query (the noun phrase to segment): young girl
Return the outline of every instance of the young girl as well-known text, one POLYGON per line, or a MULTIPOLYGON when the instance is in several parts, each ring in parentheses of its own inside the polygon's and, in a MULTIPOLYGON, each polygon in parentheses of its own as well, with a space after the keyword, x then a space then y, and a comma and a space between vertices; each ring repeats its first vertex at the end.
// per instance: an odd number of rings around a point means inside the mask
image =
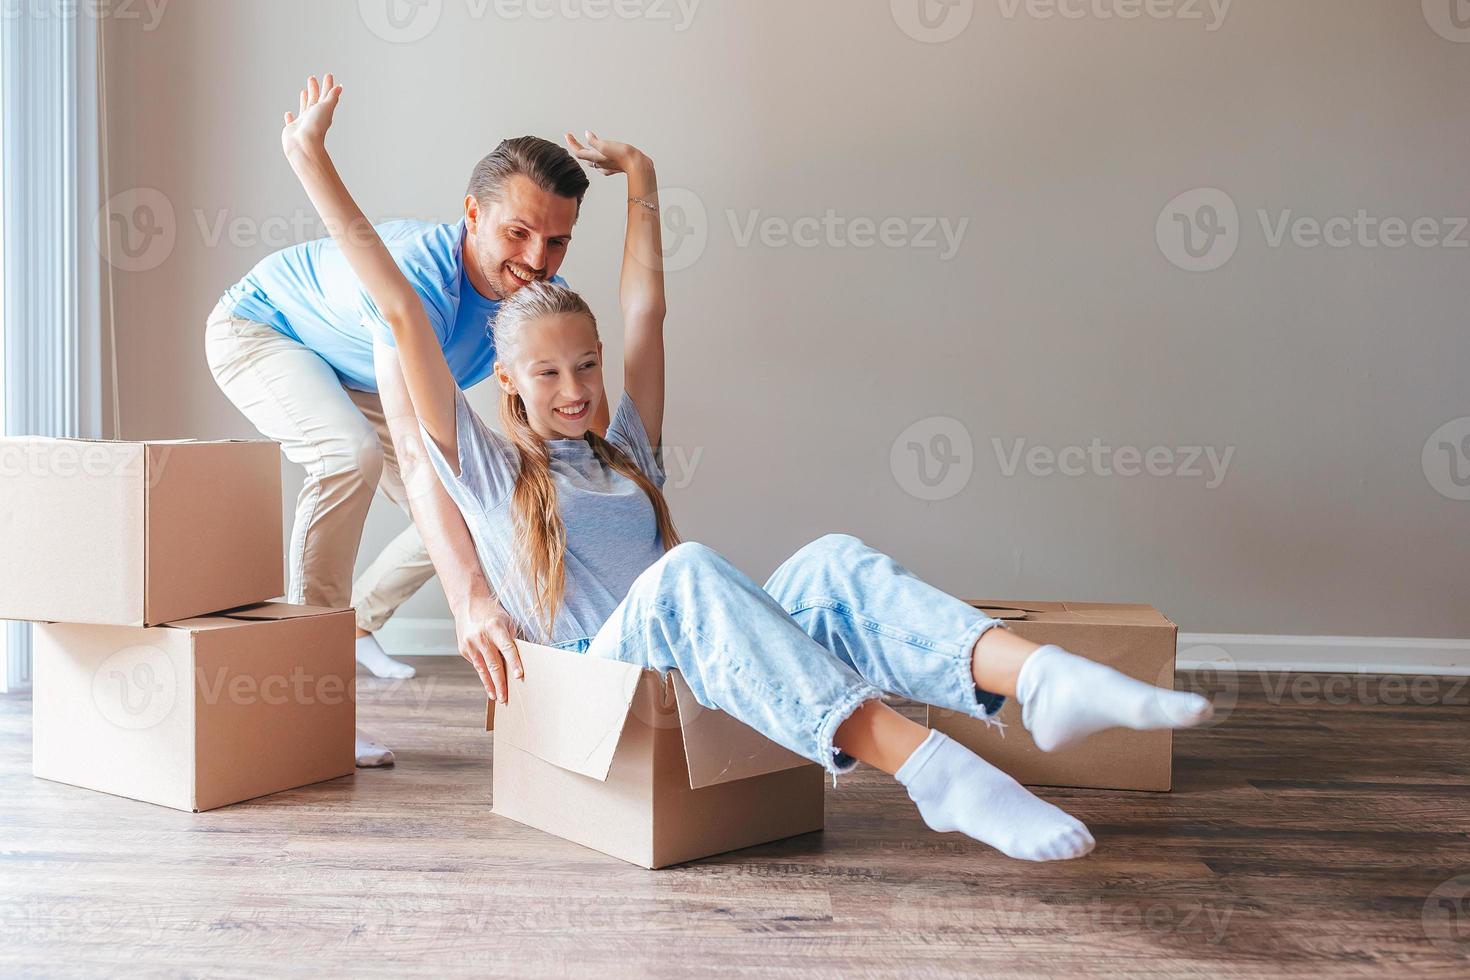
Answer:
POLYGON ((563 286, 535 281, 504 301, 493 327, 503 436, 481 421, 455 384, 419 299, 345 188, 323 144, 342 91, 328 74, 323 85, 310 78, 296 114, 287 113, 282 145, 295 171, 388 326, 428 456, 465 519, 492 585, 525 639, 662 671, 679 670, 701 704, 727 712, 775 741, 840 775, 862 760, 898 778, 932 830, 963 832, 1015 858, 1040 861, 1081 857, 1095 845, 1086 827, 961 745, 902 716, 880 700, 885 691, 991 721, 1007 696, 1019 699, 1023 723, 1046 752, 1106 728, 1185 727, 1207 720, 1212 706, 1198 695, 1155 688, 1053 646, 1038 647, 849 535, 829 534, 798 550, 760 587, 710 548, 679 540, 660 488, 665 480, 659 457, 664 405, 664 293, 657 188, 652 162, 633 147, 588 135, 586 146, 567 135, 574 153, 603 174, 627 174, 629 201, 621 296, 626 331, 624 390, 604 439, 589 427, 604 394, 597 321, 581 298, 563 286))

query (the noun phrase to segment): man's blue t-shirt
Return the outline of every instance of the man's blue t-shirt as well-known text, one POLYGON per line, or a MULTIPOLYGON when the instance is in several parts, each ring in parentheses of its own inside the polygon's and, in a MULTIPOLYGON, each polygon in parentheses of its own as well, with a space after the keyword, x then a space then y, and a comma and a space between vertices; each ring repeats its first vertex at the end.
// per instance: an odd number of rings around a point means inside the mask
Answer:
MULTIPOLYGON (((290 247, 266 257, 224 295, 224 304, 236 316, 268 324, 322 356, 349 388, 370 392, 377 390, 373 359, 374 334, 391 343, 391 334, 336 243, 327 237, 290 247)), ((443 225, 402 219, 374 226, 394 259, 420 297, 458 385, 466 390, 491 375, 495 355, 490 326, 500 303, 482 296, 469 281, 463 264, 464 221, 443 225)))

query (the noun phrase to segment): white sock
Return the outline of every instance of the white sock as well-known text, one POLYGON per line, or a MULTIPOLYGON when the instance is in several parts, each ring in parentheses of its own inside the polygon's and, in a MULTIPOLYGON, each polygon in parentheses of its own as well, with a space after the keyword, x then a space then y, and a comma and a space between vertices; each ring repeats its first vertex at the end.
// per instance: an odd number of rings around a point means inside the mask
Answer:
POLYGON ((1041 751, 1052 751, 1110 727, 1124 727, 1137 730, 1193 727, 1211 718, 1213 711, 1211 701, 1197 694, 1169 690, 1144 683, 1111 668, 1076 655, 1052 644, 1035 650, 1022 665, 1017 680, 1017 700, 1022 706, 1022 721, 1041 751))
POLYGON ((358 729, 355 734, 356 766, 362 768, 383 767, 393 765, 395 760, 393 752, 358 729))
POLYGON ((933 731, 896 773, 897 780, 906 787, 926 824, 937 832, 960 831, 1014 858, 1033 861, 1061 860, 1080 857, 1091 851, 1095 842, 1084 824, 1055 806, 1035 796, 1013 778, 938 731, 933 731))
POLYGON ((414 677, 416 672, 414 667, 395 660, 387 655, 374 635, 369 634, 356 640, 355 660, 377 677, 392 679, 408 679, 414 677))

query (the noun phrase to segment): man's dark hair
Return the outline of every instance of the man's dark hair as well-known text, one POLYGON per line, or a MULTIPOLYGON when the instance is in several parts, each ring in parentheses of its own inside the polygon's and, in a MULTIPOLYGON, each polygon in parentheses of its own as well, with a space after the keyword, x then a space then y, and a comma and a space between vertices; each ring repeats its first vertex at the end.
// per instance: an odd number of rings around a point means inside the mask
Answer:
POLYGON ((567 150, 552 142, 532 135, 505 140, 477 164, 470 179, 467 192, 484 207, 500 200, 505 182, 514 175, 526 176, 545 192, 576 200, 578 213, 590 182, 578 162, 567 150))

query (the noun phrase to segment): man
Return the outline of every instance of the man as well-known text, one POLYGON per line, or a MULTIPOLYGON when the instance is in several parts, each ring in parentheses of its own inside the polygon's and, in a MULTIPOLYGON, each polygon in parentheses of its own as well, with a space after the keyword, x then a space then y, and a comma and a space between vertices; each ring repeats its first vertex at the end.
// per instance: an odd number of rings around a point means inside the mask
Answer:
MULTIPOLYGON (((269 255, 226 293, 208 319, 205 350, 218 386, 265 437, 280 443, 287 458, 306 469, 290 540, 288 602, 357 609, 357 660, 379 677, 411 678, 413 669, 388 657, 372 634, 434 573, 423 538, 428 535, 441 554, 460 555, 455 574, 472 574, 473 548, 462 519, 436 482, 416 483, 418 521, 391 542, 354 585, 352 576, 366 516, 376 490, 407 511, 409 503, 378 385, 372 329, 382 321, 334 243, 327 237, 269 255)), ((380 234, 423 301, 459 386, 468 389, 490 375, 495 357, 490 325, 500 301, 534 280, 557 279, 589 181, 576 159, 558 145, 532 136, 505 141, 475 167, 464 202, 464 217, 452 225, 400 220, 379 226, 380 234)), ((482 583, 464 583, 454 590, 475 608, 455 608, 457 625, 467 630, 465 616, 503 623, 503 613, 482 583)), ((392 752, 358 732, 358 765, 389 765, 392 752)), ((604 405, 597 425, 608 424, 604 405)))

